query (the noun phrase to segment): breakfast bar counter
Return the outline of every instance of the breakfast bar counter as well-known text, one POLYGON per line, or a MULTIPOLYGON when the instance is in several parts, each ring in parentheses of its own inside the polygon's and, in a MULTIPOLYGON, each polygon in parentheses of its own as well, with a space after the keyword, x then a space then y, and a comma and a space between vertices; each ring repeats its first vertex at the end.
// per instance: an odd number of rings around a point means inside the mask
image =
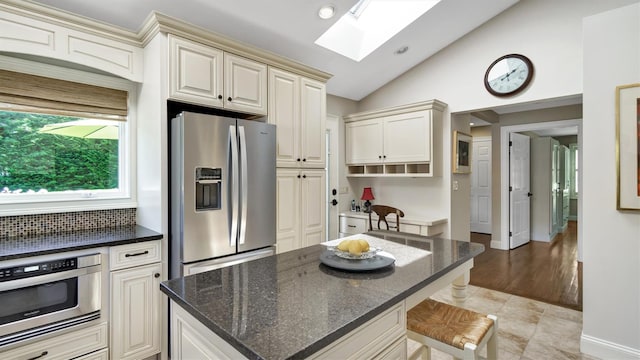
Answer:
POLYGON ((406 357, 406 338, 404 334, 406 311, 425 298, 452 282, 468 279, 468 271, 473 265, 473 258, 485 249, 479 244, 386 231, 375 231, 344 238, 367 240, 371 246, 381 249, 395 258, 394 265, 366 272, 354 272, 337 269, 321 263, 320 258, 330 245, 336 245, 341 239, 211 271, 174 279, 161 283, 161 289, 171 299, 171 359, 213 357, 268 359, 332 358, 352 356, 372 358, 394 351, 393 357, 406 357))

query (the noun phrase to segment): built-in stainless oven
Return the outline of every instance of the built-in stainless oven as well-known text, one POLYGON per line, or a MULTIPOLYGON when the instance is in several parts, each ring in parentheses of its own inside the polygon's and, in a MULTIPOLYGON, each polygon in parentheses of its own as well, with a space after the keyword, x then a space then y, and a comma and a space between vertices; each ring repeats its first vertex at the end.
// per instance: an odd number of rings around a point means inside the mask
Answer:
POLYGON ((92 254, 35 262, 31 262, 27 259, 24 264, 17 264, 13 266, 0 268, 0 346, 1 346, 100 318, 102 292, 101 287, 101 254, 92 254))

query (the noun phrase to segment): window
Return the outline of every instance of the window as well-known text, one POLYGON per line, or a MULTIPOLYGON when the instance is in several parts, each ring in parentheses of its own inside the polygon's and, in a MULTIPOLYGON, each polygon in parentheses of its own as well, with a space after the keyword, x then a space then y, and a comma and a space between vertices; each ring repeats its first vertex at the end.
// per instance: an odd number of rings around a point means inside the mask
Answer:
POLYGON ((57 72, 78 82, 57 79, 0 69, 0 215, 12 215, 36 213, 92 210, 135 206, 135 192, 132 192, 132 141, 130 137, 128 106, 131 84, 123 80, 71 70, 57 72), (105 79, 105 83, 121 89, 100 86, 100 79, 105 79), (94 84, 84 83, 87 79, 94 84))
POLYGON ((570 193, 570 197, 577 200, 578 194, 578 190, 579 186, 578 182, 579 178, 579 150, 577 144, 570 144, 570 158, 571 174, 570 193))

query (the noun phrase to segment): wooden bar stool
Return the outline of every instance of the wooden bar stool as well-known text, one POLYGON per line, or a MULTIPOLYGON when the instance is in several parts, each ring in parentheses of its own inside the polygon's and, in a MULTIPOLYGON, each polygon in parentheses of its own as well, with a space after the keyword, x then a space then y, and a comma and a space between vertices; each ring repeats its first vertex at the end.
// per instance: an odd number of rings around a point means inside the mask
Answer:
POLYGON ((484 315, 465 309, 439 302, 431 299, 426 299, 407 312, 407 337, 420 343, 421 347, 408 358, 413 360, 419 357, 428 360, 432 357, 430 348, 434 348, 458 358, 465 359, 479 359, 479 353, 483 346, 487 345, 487 360, 497 359, 497 317, 492 315, 484 315))

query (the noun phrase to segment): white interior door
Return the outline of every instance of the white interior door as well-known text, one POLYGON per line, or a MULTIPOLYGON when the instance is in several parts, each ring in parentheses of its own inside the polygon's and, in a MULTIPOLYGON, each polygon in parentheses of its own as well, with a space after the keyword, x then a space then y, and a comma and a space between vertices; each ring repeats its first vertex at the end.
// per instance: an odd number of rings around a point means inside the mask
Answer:
POLYGON ((326 220, 327 228, 327 241, 339 238, 339 214, 338 199, 339 195, 338 190, 339 151, 338 138, 339 120, 337 116, 331 115, 327 115, 326 121, 327 147, 326 145, 327 152, 326 156, 327 172, 327 221, 326 220))
POLYGON ((472 158, 471 189, 471 219, 470 230, 473 232, 491 234, 491 171, 492 167, 491 158, 491 138, 482 138, 478 139, 474 138, 472 148, 472 158))
POLYGON ((510 194, 509 198, 510 208, 510 235, 509 240, 511 249, 530 242, 530 139, 528 136, 516 133, 510 133, 510 154, 509 158, 510 194))

